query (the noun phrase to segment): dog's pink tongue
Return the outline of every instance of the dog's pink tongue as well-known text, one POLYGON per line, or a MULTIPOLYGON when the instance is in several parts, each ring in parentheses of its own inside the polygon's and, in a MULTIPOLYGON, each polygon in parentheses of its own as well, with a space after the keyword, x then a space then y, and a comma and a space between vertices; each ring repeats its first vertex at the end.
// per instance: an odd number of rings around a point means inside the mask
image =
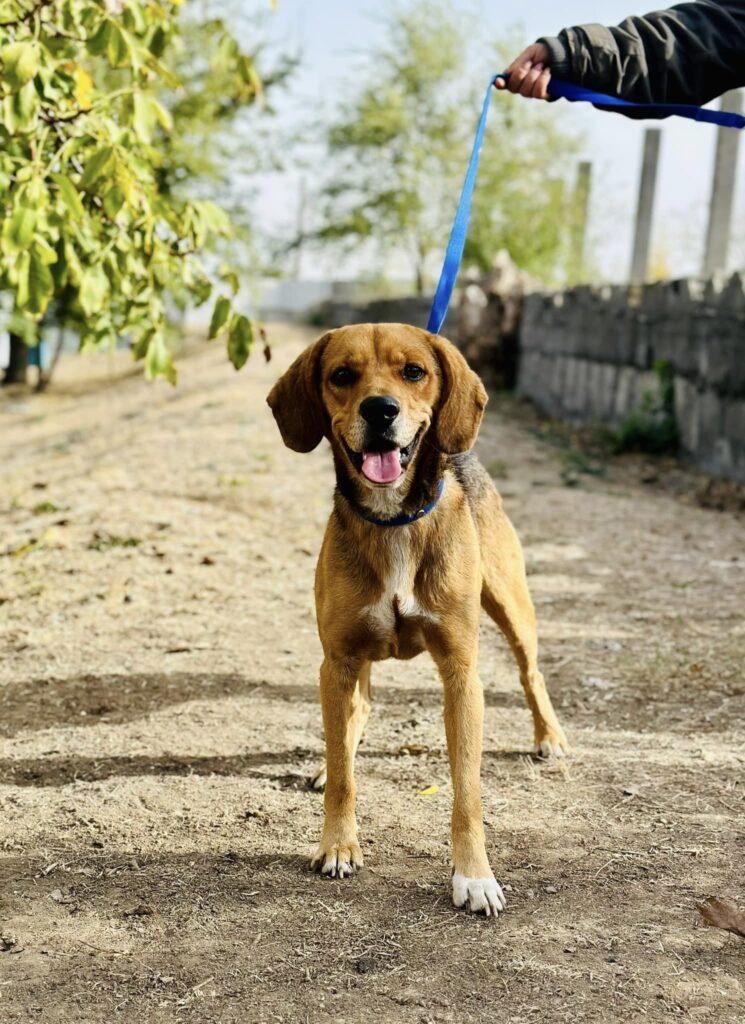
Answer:
POLYGON ((390 451, 382 452, 367 452, 363 454, 362 467, 363 474, 372 482, 383 484, 395 481, 401 475, 400 449, 396 448, 390 451))

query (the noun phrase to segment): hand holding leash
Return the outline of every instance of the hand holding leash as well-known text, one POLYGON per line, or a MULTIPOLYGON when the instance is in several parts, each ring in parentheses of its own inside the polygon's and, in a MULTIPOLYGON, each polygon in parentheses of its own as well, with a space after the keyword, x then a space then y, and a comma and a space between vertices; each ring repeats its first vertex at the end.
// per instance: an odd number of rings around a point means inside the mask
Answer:
POLYGON ((497 76, 495 83, 496 88, 502 90, 506 89, 513 93, 529 98, 549 100, 549 83, 551 78, 550 53, 544 43, 537 42, 527 47, 508 67, 504 75, 497 76))

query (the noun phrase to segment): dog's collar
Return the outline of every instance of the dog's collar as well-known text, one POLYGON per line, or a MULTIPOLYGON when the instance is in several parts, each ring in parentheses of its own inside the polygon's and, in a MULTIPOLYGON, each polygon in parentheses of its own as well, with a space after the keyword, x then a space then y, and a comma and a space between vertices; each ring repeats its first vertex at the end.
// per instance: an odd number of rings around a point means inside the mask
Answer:
POLYGON ((439 481, 434 498, 427 504, 412 513, 399 515, 390 519, 381 519, 371 516, 360 509, 356 504, 350 503, 357 514, 366 521, 381 527, 396 527, 408 525, 421 519, 434 510, 439 502, 444 490, 445 482, 444 477, 439 481))

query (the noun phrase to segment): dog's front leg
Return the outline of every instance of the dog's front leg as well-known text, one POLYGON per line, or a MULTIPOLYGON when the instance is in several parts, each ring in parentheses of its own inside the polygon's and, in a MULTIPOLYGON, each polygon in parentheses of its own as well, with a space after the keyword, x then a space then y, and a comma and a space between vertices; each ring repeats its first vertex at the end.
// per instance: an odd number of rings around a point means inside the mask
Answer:
POLYGON ((465 906, 472 911, 495 916, 507 906, 504 895, 491 870, 486 852, 481 799, 480 777, 484 707, 482 687, 477 673, 477 635, 470 646, 460 644, 453 648, 433 652, 444 684, 444 715, 453 789, 452 833, 454 870, 452 881, 453 903, 458 907, 465 906))
POLYGON ((364 862, 357 839, 355 808, 354 756, 361 699, 358 684, 360 664, 346 658, 327 657, 321 666, 320 687, 326 746, 325 822, 321 841, 311 861, 311 866, 325 875, 342 878, 352 874, 364 862))

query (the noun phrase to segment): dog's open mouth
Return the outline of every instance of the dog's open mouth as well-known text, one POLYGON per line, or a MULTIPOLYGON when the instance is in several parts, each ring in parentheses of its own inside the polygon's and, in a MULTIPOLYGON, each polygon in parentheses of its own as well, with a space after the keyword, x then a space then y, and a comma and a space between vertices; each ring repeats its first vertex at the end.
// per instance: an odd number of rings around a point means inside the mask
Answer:
POLYGON ((344 440, 345 447, 350 459, 357 470, 370 482, 379 485, 387 485, 395 482, 402 476, 414 453, 418 444, 420 436, 420 430, 408 446, 400 447, 391 442, 382 439, 374 443, 371 447, 360 452, 354 452, 344 440))

